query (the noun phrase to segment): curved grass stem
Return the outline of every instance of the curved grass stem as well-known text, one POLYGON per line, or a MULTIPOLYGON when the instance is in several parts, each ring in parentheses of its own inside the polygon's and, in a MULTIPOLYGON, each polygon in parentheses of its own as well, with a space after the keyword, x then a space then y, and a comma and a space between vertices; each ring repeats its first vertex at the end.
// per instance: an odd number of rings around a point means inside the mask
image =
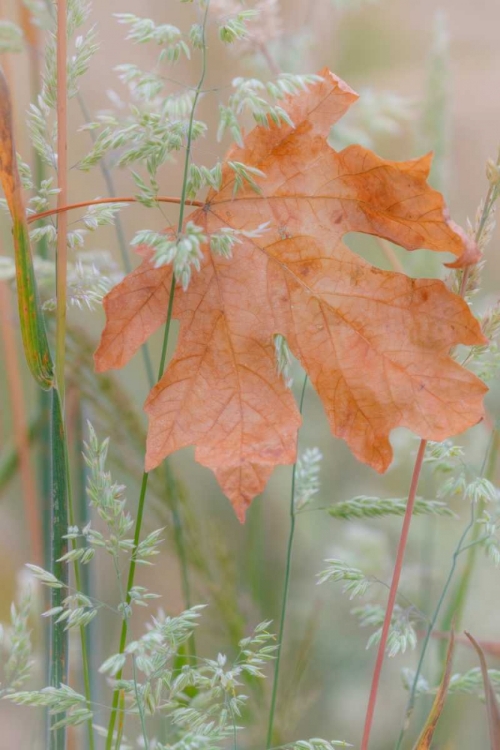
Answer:
MULTIPOLYGON (((289 508, 290 518, 290 525, 287 548, 285 575, 281 607, 280 621, 278 637, 278 645, 276 655, 268 727, 266 745, 267 750, 271 748, 273 739, 274 723, 279 680, 281 657, 290 582, 294 538, 296 521, 295 500, 295 490, 297 461, 293 466, 289 508)), ((301 393, 299 409, 302 415, 308 376, 305 375, 301 393)))
MULTIPOLYGON (((27 217, 28 224, 55 215, 64 215, 69 211, 96 205, 119 203, 135 203, 139 202, 136 196, 113 196, 115 197, 98 198, 69 204, 61 202, 56 208, 33 214, 27 217)), ((188 206, 199 207, 203 207, 206 203, 196 200, 181 200, 183 199, 171 196, 159 196, 154 200, 158 203, 165 203, 188 206)))

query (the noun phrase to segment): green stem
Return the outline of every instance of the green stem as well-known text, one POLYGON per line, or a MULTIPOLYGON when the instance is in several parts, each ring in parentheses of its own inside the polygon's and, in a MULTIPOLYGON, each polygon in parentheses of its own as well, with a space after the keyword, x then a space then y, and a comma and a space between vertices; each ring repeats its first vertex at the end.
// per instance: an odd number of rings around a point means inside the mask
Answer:
MULTIPOLYGON (((61 403, 59 392, 52 390, 52 420, 51 424, 52 462, 52 504, 51 571, 64 587, 51 589, 51 607, 60 607, 65 597, 65 590, 68 584, 68 569, 65 562, 58 562, 67 551, 67 541, 64 537, 67 533, 68 524, 67 505, 67 491, 68 485, 66 471, 65 442, 61 403)), ((68 636, 64 622, 56 622, 56 618, 50 618, 50 665, 49 684, 53 687, 59 688, 61 684, 67 684, 68 664, 68 636)), ((61 727, 53 730, 52 726, 63 718, 64 714, 58 714, 49 717, 49 733, 47 747, 51 750, 65 750, 66 742, 66 727, 61 727)))
MULTIPOLYGON (((204 81, 206 73, 206 54, 205 31, 210 1, 208 0, 205 9, 202 28, 202 40, 203 44, 202 59, 202 71, 193 101, 189 122, 180 206, 178 226, 178 234, 182 232, 187 192, 187 183, 192 141, 192 133, 195 111, 204 81)), ((157 381, 161 380, 165 367, 174 301, 176 283, 175 274, 173 274, 170 290, 167 318, 164 330, 163 342, 157 381)), ((142 480, 134 536, 134 550, 138 546, 141 532, 148 482, 148 473, 144 472, 142 480)), ((106 750, 111 750, 120 695, 120 690, 114 689, 112 707, 108 727, 106 745, 106 750)), ((136 564, 136 557, 132 555, 128 573, 126 602, 129 606, 131 600, 130 591, 134 583, 136 564)), ((128 632, 128 621, 126 617, 122 623, 119 646, 119 654, 124 653, 128 632)), ((116 676, 117 681, 121 679, 123 669, 116 676)))
MULTIPOLYGON (((289 511, 290 517, 290 525, 287 548, 285 575, 284 585, 282 599, 277 651, 276 656, 268 728, 266 746, 267 750, 271 747, 273 739, 274 722, 278 689, 280 666, 288 598, 290 583, 292 556, 296 521, 295 502, 295 494, 296 472, 297 462, 293 464, 289 511)), ((308 376, 305 375, 301 393, 299 411, 302 414, 308 376)))
MULTIPOLYGON (((142 479, 136 522, 134 536, 134 550, 139 545, 144 509, 148 480, 148 474, 144 473, 142 479)), ((118 707, 120 696, 120 691, 115 689, 113 695, 112 707, 108 727, 106 746, 106 750, 111 750, 112 746, 118 707)), ((130 563, 127 584, 126 604, 129 606, 131 601, 130 591, 134 583, 136 564, 136 557, 133 555, 130 563)), ((122 654, 126 646, 128 631, 128 617, 124 617, 121 628, 118 653, 122 654)), ((116 676, 117 681, 121 679, 123 670, 120 670, 116 676)))

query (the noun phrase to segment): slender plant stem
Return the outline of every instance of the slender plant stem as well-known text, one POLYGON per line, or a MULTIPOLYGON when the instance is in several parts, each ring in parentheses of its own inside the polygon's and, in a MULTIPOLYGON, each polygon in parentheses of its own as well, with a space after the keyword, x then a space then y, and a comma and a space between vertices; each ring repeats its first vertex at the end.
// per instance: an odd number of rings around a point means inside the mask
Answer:
POLYGON ((418 483, 423 463, 427 441, 421 439, 415 462, 402 529, 401 532, 385 616, 372 681, 364 727, 361 750, 368 750, 379 684, 392 617, 407 543, 418 483))
MULTIPOLYGON (((57 41, 56 52, 57 74, 57 157, 58 195, 57 201, 58 215, 56 254, 56 292, 57 296, 55 362, 57 396, 54 394, 54 403, 58 404, 53 419, 53 460, 55 465, 56 451, 58 460, 61 464, 57 480, 61 482, 64 473, 65 490, 60 502, 66 504, 64 516, 72 526, 75 520, 72 500, 67 437, 65 427, 65 376, 66 342, 67 288, 67 239, 68 219, 67 212, 63 210, 68 202, 68 178, 67 67, 67 0, 57 0, 57 41)), ((86 634, 85 628, 81 625, 80 632, 84 689, 88 709, 91 709, 90 676, 86 634)), ((67 649, 67 636, 64 632, 65 621, 53 625, 55 635, 67 649), (59 629, 63 629, 64 641, 60 633, 59 629)), ((78 591, 82 590, 79 565, 75 561, 74 568, 75 585, 78 591)), ((94 750, 93 724, 91 717, 88 721, 89 750, 94 750)), ((61 536, 67 534, 67 521, 63 532, 61 523, 56 534, 61 536)), ((61 544, 63 540, 57 540, 53 546, 53 556, 56 552, 55 548, 61 544)), ((59 564, 60 555, 52 560, 54 566, 59 564)), ((65 728, 61 728, 64 732, 60 741, 65 742, 65 728)))
MULTIPOLYGON (((55 208, 31 215, 27 217, 28 224, 57 214, 65 215, 68 211, 95 205, 118 203, 135 203, 139 202, 136 196, 123 196, 121 197, 110 197, 93 199, 70 204, 66 204, 66 202, 58 201, 59 205, 55 208)), ((167 196, 159 196, 154 199, 158 203, 166 203, 186 206, 203 207, 205 203, 198 200, 185 200, 182 203, 182 198, 167 196)))
POLYGON ((56 254, 56 282, 57 298, 56 321, 56 380, 61 402, 62 414, 64 414, 66 325, 67 299, 67 232, 68 220, 67 213, 63 210, 68 202, 68 181, 67 176, 68 166, 67 149, 68 137, 67 114, 67 5, 66 0, 57 0, 57 50, 56 54, 57 70, 57 170, 58 180, 57 211, 59 215, 58 220, 56 254))
MULTIPOLYGON (((57 298, 56 321, 56 387, 52 393, 51 451, 52 455, 52 522, 51 571, 63 585, 68 585, 68 569, 66 564, 60 560, 67 550, 66 536, 68 524, 68 483, 64 428, 64 380, 65 358, 66 301, 67 215, 63 212, 58 224, 56 262, 56 280, 57 298)), ((67 83, 67 9, 65 0, 59 0, 57 4, 57 112, 58 134, 57 142, 58 162, 58 206, 67 204, 67 138, 66 105, 67 83)), ((62 684, 67 684, 68 668, 68 634, 65 630, 64 623, 51 618, 50 633, 50 686, 57 688, 62 684)), ((66 750, 66 727, 52 728, 64 717, 64 713, 49 717, 49 734, 46 746, 51 750, 66 750)), ((63 588, 52 589, 51 607, 60 607, 63 603, 63 588)))
MULTIPOLYGON (((266 745, 267 750, 272 746, 275 714, 278 689, 281 658, 290 583, 291 568, 296 519, 295 504, 295 495, 296 473, 297 462, 295 462, 292 471, 292 476, 289 511, 290 517, 290 524, 287 548, 285 575, 282 599, 278 641, 274 671, 268 727, 266 745)), ((305 395, 308 378, 307 373, 304 378, 301 394, 299 409, 302 415, 305 395)))
MULTIPOLYGON (((191 151, 193 126, 195 111, 206 74, 206 54, 205 31, 210 2, 208 1, 205 7, 202 29, 202 71, 193 101, 189 122, 181 198, 173 199, 168 202, 180 203, 178 226, 178 235, 182 232, 186 202, 188 171, 191 151)), ((176 282, 175 275, 173 275, 171 284, 168 308, 157 380, 161 379, 165 367, 172 316, 176 282)), ((134 536, 134 550, 138 546, 140 538, 148 483, 148 473, 144 472, 142 479, 134 536)), ((112 707, 108 727, 106 745, 106 750, 111 750, 112 746, 120 695, 120 691, 115 688, 113 696, 112 707)), ((134 583, 136 564, 136 557, 132 555, 128 573, 126 602, 128 606, 131 600, 130 591, 134 583)), ((124 653, 128 632, 128 618, 124 618, 120 634, 119 653, 124 653)), ((123 669, 116 676, 117 681, 121 679, 123 669)), ((191 206, 194 202, 189 202, 191 206)))

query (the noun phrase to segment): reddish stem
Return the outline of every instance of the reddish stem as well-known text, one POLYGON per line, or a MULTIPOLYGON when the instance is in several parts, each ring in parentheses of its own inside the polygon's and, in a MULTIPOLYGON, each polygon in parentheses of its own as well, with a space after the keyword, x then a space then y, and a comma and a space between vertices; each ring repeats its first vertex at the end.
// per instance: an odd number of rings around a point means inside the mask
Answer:
POLYGON ((397 554, 382 631, 381 639, 379 644, 366 715, 361 750, 368 750, 370 736, 380 679, 391 622, 404 558, 419 478, 422 467, 427 441, 421 440, 414 467, 403 524, 398 546, 397 554))
MULTIPOLYGON (((116 203, 131 203, 138 202, 137 197, 131 196, 125 197, 113 197, 101 198, 65 205, 58 206, 57 208, 46 210, 46 211, 31 215, 27 218, 28 224, 55 214, 66 212, 70 210, 87 207, 93 205, 116 203)), ((155 199, 156 202, 162 203, 181 204, 181 199, 176 197, 160 196, 155 199)), ((185 204, 191 206, 202 207, 206 204, 201 201, 193 200, 186 200, 185 204)))
POLYGON ((68 220, 66 212, 60 210, 68 204, 68 134, 67 111, 67 7, 66 0, 57 0, 57 50, 56 54, 57 64, 57 178, 59 191, 57 198, 57 206, 60 214, 57 225, 56 264, 56 295, 57 299, 56 322, 56 340, 55 353, 56 381, 62 407, 64 411, 65 343, 66 325, 67 287, 67 242, 68 220))

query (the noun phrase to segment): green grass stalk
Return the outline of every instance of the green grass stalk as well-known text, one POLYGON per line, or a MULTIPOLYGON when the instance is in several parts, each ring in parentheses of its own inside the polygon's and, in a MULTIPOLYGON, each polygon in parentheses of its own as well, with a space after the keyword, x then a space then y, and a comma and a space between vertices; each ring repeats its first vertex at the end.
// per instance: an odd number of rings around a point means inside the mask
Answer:
MULTIPOLYGON (((177 232, 181 233, 183 225, 187 193, 188 173, 191 153, 193 124, 196 109, 206 75, 206 51, 205 34, 209 5, 209 0, 205 7, 202 29, 203 46, 202 51, 202 70, 193 101, 188 128, 187 140, 177 232)), ((157 382, 161 379, 165 368, 171 324, 176 284, 175 274, 173 275, 170 290, 167 318, 165 326, 157 382)), ((134 534, 134 549, 139 545, 148 483, 148 473, 144 472, 142 480, 134 534)), ((112 705, 108 727, 106 746, 106 750, 111 750, 112 746, 120 696, 120 690, 114 689, 112 705)), ((131 604, 130 591, 134 583, 136 564, 136 557, 132 555, 128 573, 126 603, 131 604)), ((123 618, 119 646, 119 654, 124 653, 128 632, 128 618, 123 618)), ((117 681, 121 679, 122 670, 116 676, 117 681)))
MULTIPOLYGON (((278 688, 282 649, 286 618, 288 598, 290 585, 292 559, 296 520, 295 501, 295 490, 297 461, 293 466, 289 508, 290 522, 286 558, 285 575, 282 598, 277 650, 274 671, 266 744, 267 750, 271 748, 273 740, 274 725, 278 688)), ((307 374, 304 378, 300 399, 299 411, 302 415, 308 377, 307 374)))
MULTIPOLYGON (((66 211, 60 211, 58 218, 56 252, 56 293, 57 297, 56 318, 55 366, 57 395, 53 396, 58 408, 53 410, 52 434, 53 466, 57 466, 57 476, 53 476, 52 497, 55 505, 56 486, 54 482, 59 481, 58 513, 61 520, 53 527, 52 566, 59 572, 54 574, 59 578, 61 554, 55 556, 63 540, 55 537, 67 534, 68 525, 74 526, 75 520, 71 489, 67 435, 65 427, 65 385, 67 290, 67 242, 68 216, 66 211), (63 495, 62 490, 63 476, 65 486, 63 495), (63 501, 65 505, 64 514, 62 509, 63 501)), ((57 73, 57 173, 59 190, 57 200, 58 210, 68 204, 68 183, 67 62, 67 0, 57 0, 57 42, 56 51, 57 73)), ((84 690, 88 708, 92 705, 90 689, 90 675, 86 631, 81 625, 80 634, 84 690)), ((58 657, 67 664, 68 639, 64 630, 65 622, 52 623, 52 635, 53 651, 51 661, 55 661, 54 651, 57 647, 60 651, 67 650, 58 657)), ((55 743, 53 750, 60 750, 65 740, 65 729, 61 727, 52 732, 55 743)), ((75 561, 74 568, 75 587, 81 592, 81 579, 79 565, 75 561)), ((89 750, 94 750, 93 724, 90 718, 87 723, 88 728, 89 750)), ((51 663, 52 685, 57 670, 56 665, 51 663)))
MULTIPOLYGON (((51 526, 52 530, 51 545, 51 571, 64 587, 51 589, 51 607, 61 607, 66 594, 66 588, 68 584, 68 565, 64 562, 59 562, 60 558, 67 553, 67 541, 65 537, 68 527, 67 468, 62 408, 58 390, 52 389, 51 451, 52 455, 52 501, 51 526)), ((62 683, 67 684, 68 670, 68 634, 64 627, 64 622, 57 623, 55 618, 50 618, 50 656, 49 685, 58 688, 62 683)), ((52 728, 65 714, 57 714, 49 717, 49 726, 47 744, 48 750, 66 750, 66 727, 52 728)))

